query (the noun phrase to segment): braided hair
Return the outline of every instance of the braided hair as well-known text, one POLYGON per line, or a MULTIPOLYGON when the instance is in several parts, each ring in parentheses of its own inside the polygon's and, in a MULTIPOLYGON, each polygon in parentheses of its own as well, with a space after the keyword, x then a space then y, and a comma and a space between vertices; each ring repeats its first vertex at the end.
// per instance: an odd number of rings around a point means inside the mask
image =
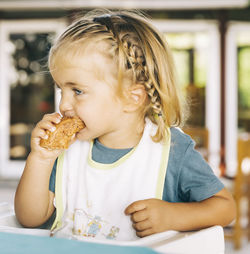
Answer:
MULTIPOLYGON (((53 66, 53 59, 64 49, 74 49, 81 50, 81 46, 86 42, 95 42, 102 41, 107 43, 109 49, 102 53, 109 56, 117 65, 118 69, 117 73, 118 89, 122 95, 122 87, 123 79, 127 72, 133 73, 130 76, 134 84, 141 84, 144 86, 148 96, 148 104, 144 110, 144 115, 157 125, 158 129, 156 133, 152 138, 156 143, 163 140, 166 135, 166 128, 180 125, 183 119, 182 109, 182 105, 175 78, 175 70, 171 53, 164 38, 150 23, 145 17, 137 13, 125 11, 113 12, 104 10, 91 12, 84 17, 72 23, 58 39, 51 49, 49 57, 49 66, 53 66)), ((61 55, 65 53, 65 51, 61 55)))

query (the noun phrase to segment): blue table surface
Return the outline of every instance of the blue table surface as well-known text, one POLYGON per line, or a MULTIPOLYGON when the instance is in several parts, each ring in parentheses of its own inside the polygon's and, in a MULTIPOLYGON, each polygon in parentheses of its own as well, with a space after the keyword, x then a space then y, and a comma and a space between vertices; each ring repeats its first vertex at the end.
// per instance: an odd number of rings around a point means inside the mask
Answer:
POLYGON ((113 254, 121 254, 125 253, 127 254, 131 253, 142 254, 152 254, 157 252, 149 248, 144 247, 132 246, 122 246, 102 244, 84 242, 59 238, 52 238, 44 236, 36 236, 19 234, 9 233, 0 232, 0 254, 47 254, 53 253, 59 254, 70 253, 99 254, 106 254, 104 253, 113 254))

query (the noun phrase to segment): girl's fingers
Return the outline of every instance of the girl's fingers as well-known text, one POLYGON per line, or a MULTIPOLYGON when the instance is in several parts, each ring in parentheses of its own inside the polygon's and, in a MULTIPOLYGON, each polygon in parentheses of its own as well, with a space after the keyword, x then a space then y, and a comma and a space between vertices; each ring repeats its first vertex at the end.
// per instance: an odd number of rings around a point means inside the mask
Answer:
POLYGON ((125 210, 125 214, 128 215, 129 215, 144 209, 146 208, 146 204, 144 200, 138 200, 140 201, 136 201, 129 205, 125 210))
POLYGON ((36 136, 43 139, 48 139, 48 136, 45 130, 41 129, 40 128, 37 132, 36 136))
POLYGON ((139 237, 143 237, 151 235, 155 233, 152 228, 147 229, 142 231, 136 231, 136 235, 139 237))
POLYGON ((144 209, 145 210, 141 210, 132 214, 131 216, 131 220, 135 223, 146 220, 148 217, 146 210, 144 209))
POLYGON ((51 113, 53 114, 48 114, 44 115, 44 116, 41 122, 43 121, 47 121, 52 122, 56 124, 60 122, 62 117, 59 113, 51 113))
POLYGON ((45 130, 38 128, 36 130, 35 128, 33 132, 32 133, 32 138, 38 139, 37 143, 38 142, 40 142, 40 139, 47 139, 48 137, 48 136, 45 130))
POLYGON ((39 122, 37 126, 39 129, 48 130, 51 132, 55 131, 56 129, 55 125, 51 122, 49 121, 42 121, 40 122, 39 122))
POLYGON ((145 221, 141 221, 137 223, 135 223, 133 224, 133 228, 137 231, 143 231, 151 228, 152 226, 150 221, 148 220, 143 220, 145 221))
POLYGON ((62 117, 61 116, 59 113, 55 113, 51 114, 48 114, 44 115, 43 119, 37 124, 37 127, 43 129, 48 130, 52 132, 55 131, 56 127, 55 129, 55 124, 58 124, 61 120, 62 117))
POLYGON ((53 114, 48 114, 44 115, 43 119, 39 122, 38 123, 32 132, 32 137, 34 140, 34 144, 40 145, 40 139, 46 139, 48 138, 48 134, 47 131, 48 131, 52 132, 56 130, 56 128, 55 124, 60 122, 61 120, 61 115, 58 113, 51 113, 53 114))

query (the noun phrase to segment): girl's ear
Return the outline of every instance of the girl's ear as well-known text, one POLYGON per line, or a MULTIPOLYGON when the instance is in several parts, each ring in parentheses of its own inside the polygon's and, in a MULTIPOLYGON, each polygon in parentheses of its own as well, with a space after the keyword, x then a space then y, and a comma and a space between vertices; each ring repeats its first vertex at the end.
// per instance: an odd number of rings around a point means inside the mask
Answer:
POLYGON ((126 92, 126 100, 124 108, 125 113, 126 112, 131 112, 136 111, 142 107, 145 103, 147 99, 147 93, 146 93, 144 85, 138 84, 130 86, 126 92))

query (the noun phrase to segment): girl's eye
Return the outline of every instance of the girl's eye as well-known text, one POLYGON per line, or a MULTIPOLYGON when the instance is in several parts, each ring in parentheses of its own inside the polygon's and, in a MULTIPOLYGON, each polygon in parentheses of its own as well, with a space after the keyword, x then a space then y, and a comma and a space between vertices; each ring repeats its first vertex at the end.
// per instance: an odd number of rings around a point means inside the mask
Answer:
POLYGON ((81 90, 74 88, 73 87, 73 91, 74 91, 76 95, 81 95, 83 92, 81 90))

